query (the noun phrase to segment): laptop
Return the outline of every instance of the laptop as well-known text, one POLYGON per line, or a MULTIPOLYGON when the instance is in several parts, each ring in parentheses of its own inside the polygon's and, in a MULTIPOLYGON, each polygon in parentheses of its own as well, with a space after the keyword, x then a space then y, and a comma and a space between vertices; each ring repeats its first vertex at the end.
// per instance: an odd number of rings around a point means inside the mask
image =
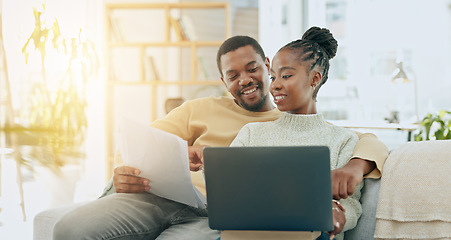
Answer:
POLYGON ((210 147, 204 149, 204 168, 207 196, 207 205, 210 228, 218 230, 257 230, 280 231, 333 231, 332 202, 329 147, 323 146, 291 146, 289 147, 210 147))

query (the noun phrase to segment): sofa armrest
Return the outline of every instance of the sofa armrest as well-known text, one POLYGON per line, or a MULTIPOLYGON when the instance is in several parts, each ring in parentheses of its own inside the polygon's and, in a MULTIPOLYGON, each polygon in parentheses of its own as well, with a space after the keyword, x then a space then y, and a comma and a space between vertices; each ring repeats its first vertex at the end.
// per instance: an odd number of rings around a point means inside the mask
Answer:
POLYGON ((39 213, 34 217, 33 222, 33 240, 47 240, 52 239, 53 231, 54 226, 61 217, 70 212, 83 205, 89 202, 80 202, 82 203, 70 204, 45 210, 39 213))
POLYGON ((374 239, 374 234, 376 222, 376 212, 378 200, 378 196, 380 187, 380 179, 374 179, 366 178, 364 186, 362 190, 360 201, 362 206, 362 214, 357 223, 355 228, 345 232, 344 240, 357 240, 364 239, 369 240, 374 239))

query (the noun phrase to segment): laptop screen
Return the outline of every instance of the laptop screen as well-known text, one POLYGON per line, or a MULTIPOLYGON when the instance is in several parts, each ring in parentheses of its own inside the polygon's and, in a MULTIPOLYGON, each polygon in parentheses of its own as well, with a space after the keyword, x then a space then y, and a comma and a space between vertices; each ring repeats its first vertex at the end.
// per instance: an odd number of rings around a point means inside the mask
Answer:
POLYGON ((220 230, 263 230, 286 231, 333 231, 332 216, 330 162, 330 154, 327 146, 291 146, 289 147, 212 147, 204 149, 204 169, 207 193, 207 204, 210 228, 220 230))

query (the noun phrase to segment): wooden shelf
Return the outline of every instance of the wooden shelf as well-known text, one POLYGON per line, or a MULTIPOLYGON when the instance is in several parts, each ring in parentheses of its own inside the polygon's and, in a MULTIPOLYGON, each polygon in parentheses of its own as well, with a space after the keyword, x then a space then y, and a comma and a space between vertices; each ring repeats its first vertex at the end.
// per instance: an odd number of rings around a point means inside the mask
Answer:
POLYGON ((157 8, 162 8, 160 9, 169 8, 223 8, 228 10, 229 5, 225 2, 180 2, 178 3, 108 3, 106 4, 106 8, 107 10, 118 9, 136 9, 157 8))
MULTIPOLYGON (((206 86, 219 86, 223 84, 219 77, 215 81, 216 76, 212 76, 212 68, 217 72, 215 60, 216 51, 223 41, 230 36, 230 15, 229 2, 178 2, 168 3, 164 2, 144 3, 105 3, 105 38, 106 48, 105 61, 107 82, 106 87, 106 124, 107 178, 111 178, 114 155, 114 130, 115 115, 112 110, 116 109, 114 94, 116 90, 121 91, 125 86, 150 87, 150 105, 149 109, 151 120, 155 120, 158 116, 157 110, 165 109, 157 104, 162 101, 158 97, 166 94, 167 89, 174 89, 174 86, 193 86, 202 89, 206 86), (139 33, 139 28, 134 25, 127 25, 133 27, 124 27, 120 25, 134 18, 136 12, 140 16, 147 14, 146 16, 157 21, 138 21, 146 30, 150 29, 153 35, 133 41, 130 32, 139 33), (116 57, 128 51, 133 52, 134 56, 138 56, 139 60, 134 59, 132 67, 123 67, 116 57), (221 28, 209 29, 212 25, 221 25, 221 28), (217 14, 212 9, 218 9, 222 14, 217 14), (142 41, 148 38, 155 41, 142 41), (195 24, 206 24, 204 27, 195 24), (169 86, 161 90, 161 86, 169 86), (130 68, 134 71, 129 75, 130 68), (189 26, 191 18, 191 32, 189 26), (197 16, 198 11, 203 13, 197 16), (223 22, 219 19, 224 16, 223 22), (202 30, 200 35, 197 30, 202 30), (211 17, 216 18, 213 22, 211 17), (212 35, 213 31, 217 35, 212 35)), ((129 96, 133 98, 137 96, 129 96)))
POLYGON ((216 41, 176 41, 172 42, 110 42, 108 43, 108 47, 215 47, 219 46, 223 43, 222 42, 216 41))
POLYGON ((216 80, 212 80, 200 81, 196 80, 186 81, 168 81, 160 80, 162 81, 157 81, 137 82, 123 82, 119 81, 111 82, 112 85, 223 85, 222 81, 216 80))

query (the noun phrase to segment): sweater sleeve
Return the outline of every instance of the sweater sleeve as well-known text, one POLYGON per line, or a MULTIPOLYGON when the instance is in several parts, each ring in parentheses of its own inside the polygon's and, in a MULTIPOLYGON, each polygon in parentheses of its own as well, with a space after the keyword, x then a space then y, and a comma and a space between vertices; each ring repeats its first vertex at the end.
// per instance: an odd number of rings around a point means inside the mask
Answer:
MULTIPOLYGON (((344 227, 343 232, 353 228, 356 226, 358 220, 362 213, 362 208, 359 200, 361 195, 361 189, 363 186, 363 181, 356 186, 356 187, 353 195, 345 199, 341 199, 340 202, 346 210, 345 214, 346 218, 346 222, 344 227)), ((339 153, 337 167, 341 167, 345 165, 349 161, 349 157, 352 153, 355 146, 358 140, 355 135, 350 137, 343 145, 339 153)))
POLYGON ((366 133, 354 132, 359 136, 359 140, 356 146, 355 146, 353 154, 351 158, 360 158, 366 160, 375 162, 376 168, 365 176, 367 178, 380 178, 385 161, 388 156, 388 149, 385 144, 378 140, 378 138, 374 134, 366 133))
POLYGON ((248 125, 245 125, 239 132, 235 138, 230 145, 232 147, 246 146, 250 146, 250 137, 251 131, 248 125))

